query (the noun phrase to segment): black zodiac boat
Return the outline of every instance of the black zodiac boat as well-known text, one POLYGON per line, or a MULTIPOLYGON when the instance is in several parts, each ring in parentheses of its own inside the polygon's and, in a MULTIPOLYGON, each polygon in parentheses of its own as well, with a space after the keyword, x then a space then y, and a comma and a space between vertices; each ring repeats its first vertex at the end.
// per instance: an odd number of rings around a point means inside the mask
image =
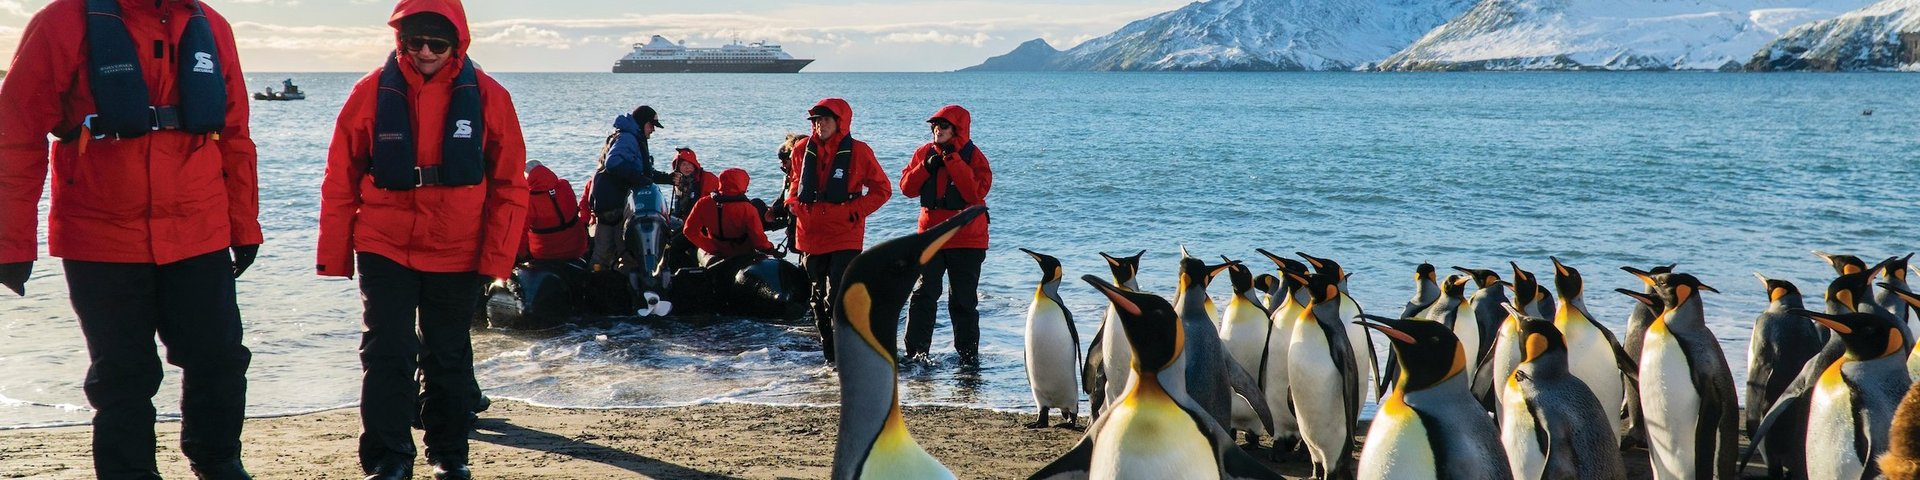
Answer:
POLYGON ((799 267, 786 260, 763 255, 750 255, 708 263, 701 258, 673 261, 666 249, 678 220, 668 215, 667 199, 658 186, 636 188, 628 202, 632 213, 624 239, 634 265, 628 273, 611 270, 592 272, 584 259, 529 261, 518 265, 509 280, 489 287, 476 326, 525 330, 548 328, 583 319, 610 317, 643 321, 671 315, 680 318, 747 317, 784 323, 800 318, 806 310, 807 294, 805 275, 799 267))

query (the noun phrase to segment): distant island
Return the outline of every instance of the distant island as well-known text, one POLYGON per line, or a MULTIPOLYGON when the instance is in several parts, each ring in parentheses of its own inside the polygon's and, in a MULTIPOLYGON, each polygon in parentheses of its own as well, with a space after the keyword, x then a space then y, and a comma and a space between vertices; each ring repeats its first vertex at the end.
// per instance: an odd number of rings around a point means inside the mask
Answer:
POLYGON ((1920 71, 1920 0, 1728 0, 1716 2, 1675 2, 1668 0, 1307 0, 1216 0, 1199 2, 1130 23, 1113 32, 1061 51, 1042 39, 1026 41, 1009 52, 960 71, 1628 71, 1920 71))

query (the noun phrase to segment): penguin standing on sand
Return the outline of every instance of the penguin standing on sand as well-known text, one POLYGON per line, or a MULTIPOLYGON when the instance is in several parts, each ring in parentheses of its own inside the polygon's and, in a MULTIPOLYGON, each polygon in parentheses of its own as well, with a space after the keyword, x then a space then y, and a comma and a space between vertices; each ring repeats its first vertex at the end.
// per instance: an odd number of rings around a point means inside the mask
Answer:
MULTIPOLYGON (((1760 424, 1775 402, 1788 388, 1806 363, 1814 357, 1828 340, 1824 332, 1809 318, 1791 313, 1804 307, 1801 293, 1794 284, 1786 280, 1770 279, 1756 272, 1769 297, 1769 305, 1755 319, 1748 352, 1748 375, 1743 413, 1744 428, 1751 440, 1760 430, 1760 424)), ((1766 461, 1770 478, 1787 478, 1790 471, 1795 477, 1806 478, 1805 459, 1800 453, 1806 448, 1804 422, 1794 422, 1767 436, 1760 450, 1766 461)), ((1797 411, 1784 414, 1803 418, 1807 415, 1803 406, 1797 411)))
POLYGON ((1296 280, 1309 274, 1308 266, 1300 262, 1272 254, 1264 250, 1257 250, 1274 262, 1281 277, 1273 298, 1269 319, 1271 325, 1266 342, 1266 352, 1259 367, 1260 385, 1269 409, 1274 417, 1274 430, 1271 434, 1274 447, 1269 453, 1269 458, 1281 460, 1302 446, 1298 419, 1292 405, 1289 359, 1293 333, 1310 299, 1305 291, 1306 285, 1296 280))
MULTIPOLYGON (((1489 355, 1475 378, 1477 387, 1485 384, 1484 391, 1491 393, 1496 407, 1505 390, 1497 386, 1505 381, 1518 366, 1524 355, 1523 337, 1519 327, 1520 317, 1505 312, 1509 311, 1504 304, 1498 306, 1503 310, 1504 318, 1497 329, 1489 355)), ((1510 262, 1514 273, 1512 287, 1515 293, 1513 308, 1528 316, 1544 318, 1551 314, 1543 301, 1542 292, 1535 276, 1510 262)))
POLYGON ((1402 368, 1390 395, 1384 398, 1367 434, 1357 468, 1359 479, 1440 478, 1463 479, 1513 479, 1495 425, 1470 393, 1464 349, 1448 328, 1436 322, 1362 315, 1365 320, 1355 322, 1385 334, 1402 368))
POLYGON ((1520 479, 1626 479, 1622 458, 1615 451, 1618 439, 1615 419, 1607 414, 1604 404, 1570 368, 1572 361, 1568 344, 1553 322, 1514 311, 1514 315, 1522 317, 1525 358, 1503 385, 1507 392, 1502 396, 1501 437, 1514 477, 1520 479))
POLYGON ((1855 480, 1881 478, 1875 458, 1886 451, 1890 426, 1900 398, 1910 386, 1902 351, 1905 341, 1893 318, 1867 313, 1833 315, 1799 309, 1790 313, 1807 317, 1832 330, 1845 343, 1846 353, 1821 373, 1811 394, 1805 443, 1808 478, 1855 480))
POLYGON ((1554 285, 1560 301, 1552 319, 1555 328, 1566 346, 1569 371, 1586 385, 1599 401, 1602 408, 1603 417, 1614 437, 1611 443, 1616 445, 1624 432, 1621 418, 1628 373, 1637 374, 1637 368, 1611 330, 1597 321, 1584 304, 1584 281, 1578 269, 1564 264, 1555 257, 1550 257, 1555 269, 1554 285))
MULTIPOLYGON (((1738 404, 1730 372, 1718 341, 1705 324, 1700 291, 1717 291, 1685 273, 1655 274, 1654 279, 1663 310, 1648 326, 1639 365, 1640 397, 1644 409, 1652 468, 1655 478, 1736 479, 1735 458, 1738 442, 1738 404)), ((1650 304, 1643 294, 1623 289, 1618 291, 1650 304)))
POLYGON ((1035 402, 1039 409, 1037 421, 1025 425, 1030 428, 1042 428, 1048 426, 1048 410, 1056 408, 1060 409, 1063 420, 1060 426, 1070 427, 1077 426, 1078 386, 1075 382, 1075 371, 1080 366, 1078 337, 1071 313, 1064 305, 1058 291, 1064 272, 1058 259, 1026 249, 1020 248, 1038 262, 1043 274, 1027 314, 1025 337, 1025 353, 1026 371, 1035 402))
MULTIPOLYGON (((1749 435, 1762 448, 1769 443, 1765 440, 1777 435, 1791 436, 1807 431, 1811 395, 1822 375, 1846 354, 1845 342, 1838 335, 1828 335, 1826 341, 1815 355, 1805 362, 1786 389, 1775 398, 1770 408, 1761 419, 1758 427, 1751 430, 1749 435)), ((1889 319, 1893 318, 1873 300, 1871 279, 1879 273, 1880 266, 1865 268, 1854 268, 1845 260, 1851 256, 1822 256, 1831 260, 1835 258, 1836 269, 1851 272, 1840 275, 1828 285, 1825 295, 1826 308, 1830 314, 1868 313, 1889 319)), ((1741 466, 1749 464, 1752 457, 1760 449, 1751 444, 1741 460, 1741 466)), ((1910 332, 1902 330, 1900 336, 1911 336, 1910 332)), ((1894 322, 1897 328, 1905 324, 1894 322)))
POLYGON ((1493 409, 1491 375, 1481 379, 1477 371, 1478 367, 1487 362, 1499 328, 1507 314, 1500 305, 1511 302, 1503 289, 1508 284, 1500 279, 1498 274, 1490 270, 1466 268, 1456 266, 1452 268, 1465 274, 1474 283, 1475 289, 1458 310, 1459 319, 1453 323, 1452 328, 1457 338, 1466 348, 1469 368, 1476 369, 1476 376, 1472 379, 1472 390, 1488 409, 1493 409))
POLYGON ((876 479, 954 479, 954 475, 915 441, 905 425, 899 401, 896 352, 899 320, 914 281, 928 261, 964 225, 985 213, 987 208, 976 205, 921 233, 893 239, 867 249, 851 260, 845 272, 833 316, 841 399, 839 424, 831 476, 835 480, 876 479))
MULTIPOLYGON (((1234 294, 1222 314, 1219 335, 1232 360, 1251 374, 1260 371, 1263 359, 1267 354, 1267 343, 1272 325, 1268 317, 1269 312, 1261 306, 1258 290, 1254 287, 1252 274, 1247 267, 1224 257, 1228 262, 1227 273, 1232 285, 1234 294)), ((1257 436, 1268 434, 1268 430, 1248 402, 1265 402, 1263 397, 1246 398, 1236 397, 1232 399, 1230 430, 1247 431, 1250 445, 1258 445, 1257 436)))
MULTIPOLYGON (((1221 338, 1205 299, 1206 279, 1224 270, 1235 263, 1209 266, 1199 259, 1186 257, 1181 260, 1178 296, 1181 300, 1175 303, 1175 309, 1188 335, 1185 339, 1184 356, 1187 373, 1186 390, 1201 408, 1214 416, 1216 423, 1231 426, 1234 395, 1249 399, 1265 398, 1259 392, 1257 380, 1231 356, 1221 338)), ((1251 406, 1263 426, 1271 424, 1271 414, 1263 403, 1251 406)))
POLYGON ((1314 478, 1333 479, 1349 479, 1354 477, 1353 450, 1358 411, 1363 400, 1360 388, 1363 376, 1346 336, 1347 331, 1339 317, 1340 293, 1336 278, 1323 272, 1309 276, 1288 272, 1287 277, 1304 286, 1310 298, 1295 324, 1289 346, 1287 363, 1291 399, 1300 427, 1301 436, 1312 458, 1314 478))
POLYGON ((1374 385, 1370 382, 1379 370, 1379 364, 1370 336, 1365 328, 1351 323, 1346 320, 1362 315, 1363 311, 1359 304, 1350 296, 1348 288, 1349 273, 1338 263, 1330 259, 1314 257, 1303 252, 1296 252, 1296 255, 1304 259, 1315 269, 1316 273, 1326 274, 1335 279, 1339 290, 1338 303, 1339 307, 1338 318, 1341 327, 1347 329, 1347 339, 1351 346, 1358 370, 1358 381, 1356 393, 1364 401, 1368 386, 1374 385))
POLYGON ((1082 278, 1108 297, 1120 315, 1120 327, 1128 331, 1126 336, 1135 355, 1130 367, 1135 372, 1119 400, 1111 404, 1111 410, 1095 421, 1079 442, 1070 450, 1029 477, 1034 480, 1123 479, 1283 479, 1241 450, 1223 427, 1186 394, 1186 339, 1199 333, 1185 330, 1186 322, 1179 319, 1172 305, 1158 296, 1126 290, 1089 275, 1082 278))
MULTIPOLYGON (((1627 336, 1621 340, 1626 352, 1635 365, 1639 363, 1646 328, 1660 312, 1661 308, 1642 302, 1634 302, 1627 321, 1627 336)), ((1621 444, 1623 450, 1632 446, 1645 446, 1646 442, 1643 415, 1641 410, 1638 381, 1627 383, 1627 392, 1625 425, 1628 432, 1621 444)), ((1621 266, 1621 270, 1633 274, 1645 284, 1641 293, 1649 298, 1658 299, 1652 275, 1672 272, 1677 263, 1653 267, 1649 270, 1642 270, 1628 266, 1621 266)))
MULTIPOLYGON (((1087 367, 1083 369, 1083 382, 1088 393, 1093 413, 1097 415, 1103 414, 1105 404, 1111 403, 1122 393, 1132 371, 1128 366, 1131 361, 1131 348, 1121 327, 1114 306, 1108 305, 1101 324, 1088 348, 1087 367)), ((1140 262, 1146 251, 1142 250, 1135 255, 1126 257, 1115 257, 1103 252, 1099 253, 1107 262, 1114 278, 1114 284, 1131 291, 1139 289, 1137 278, 1140 262)))

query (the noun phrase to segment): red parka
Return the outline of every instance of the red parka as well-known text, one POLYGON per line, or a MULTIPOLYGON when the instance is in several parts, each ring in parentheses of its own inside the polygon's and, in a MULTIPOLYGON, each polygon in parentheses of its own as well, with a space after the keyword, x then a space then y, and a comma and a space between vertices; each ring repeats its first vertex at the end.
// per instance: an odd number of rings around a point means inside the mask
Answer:
POLYGON ((856 197, 844 203, 804 203, 799 200, 807 146, 811 144, 817 153, 816 173, 819 184, 824 187, 832 170, 834 158, 843 138, 851 134, 852 112, 849 104, 840 98, 826 98, 817 103, 814 107, 825 107, 836 114, 838 130, 833 136, 826 138, 807 137, 798 144, 790 159, 789 194, 785 200, 795 220, 794 227, 795 250, 809 254, 822 254, 846 250, 858 250, 864 247, 865 219, 883 206, 892 194, 892 184, 870 148, 865 142, 854 140, 848 175, 848 189, 856 197))
MULTIPOLYGON (((987 205, 985 200, 992 183, 992 172, 987 158, 976 145, 970 159, 963 160, 959 155, 960 151, 970 140, 970 112, 957 105, 949 105, 940 109, 932 118, 943 120, 954 125, 954 137, 947 145, 938 145, 930 142, 918 148, 904 170, 900 181, 902 194, 910 198, 919 197, 926 182, 934 181, 937 195, 946 195, 948 187, 956 188, 959 196, 969 206, 987 205), (936 175, 930 177, 923 161, 938 151, 946 152, 936 175)), ((983 218, 963 226, 941 249, 987 249, 989 241, 989 220, 983 218)), ((929 208, 922 206, 918 220, 918 231, 923 232, 963 211, 941 208, 929 208)))
POLYGON ((746 171, 736 168, 728 168, 719 177, 720 189, 718 194, 703 197, 694 204, 686 223, 685 234, 689 241, 702 250, 716 257, 726 258, 774 249, 766 237, 758 208, 744 198, 750 179, 746 171), (719 203, 720 197, 730 197, 738 200, 719 203))
POLYGON ((548 168, 537 163, 530 163, 527 172, 529 191, 528 217, 524 253, 536 260, 565 260, 581 258, 588 252, 587 220, 583 218, 570 183, 559 177, 548 168))
POLYGON ((672 166, 676 174, 682 161, 689 164, 694 168, 694 175, 700 179, 700 191, 692 197, 699 198, 706 197, 721 190, 721 182, 715 174, 705 170, 697 158, 697 154, 691 149, 677 150, 672 166))
MULTIPOLYGON (((323 276, 352 276, 355 251, 381 255, 414 270, 426 272, 470 272, 503 279, 510 275, 523 233, 528 197, 524 142, 512 100, 500 84, 482 71, 478 76, 484 115, 485 177, 478 186, 427 186, 404 191, 376 188, 369 171, 380 70, 376 70, 356 83, 338 118, 323 183, 318 250, 318 271, 323 276)), ((400 18, 425 11, 443 15, 456 26, 460 35, 449 64, 431 78, 423 78, 404 57, 398 64, 408 84, 416 142, 416 160, 421 167, 440 164, 442 135, 453 79, 461 68, 469 68, 465 54, 471 39, 462 5, 456 0, 400 0, 388 24, 397 28, 400 18)))
MULTIPOLYGON (((247 91, 229 23, 210 6, 205 6, 227 90, 225 128, 218 136, 172 130, 156 131, 137 138, 88 140, 64 141, 51 145, 52 203, 49 214, 48 242, 52 255, 79 261, 165 264, 239 245, 260 245, 255 145, 249 137, 247 91)), ((56 0, 37 13, 27 25, 6 77, 0 81, 0 264, 30 261, 37 259, 37 210, 50 165, 48 133, 76 131, 84 117, 96 112, 89 85, 86 9, 84 0, 56 0)), ((173 53, 193 11, 191 1, 120 0, 123 18, 134 45, 164 44, 173 53)), ((164 58, 138 55, 151 100, 160 106, 177 103, 176 75, 178 60, 170 53, 164 58)))

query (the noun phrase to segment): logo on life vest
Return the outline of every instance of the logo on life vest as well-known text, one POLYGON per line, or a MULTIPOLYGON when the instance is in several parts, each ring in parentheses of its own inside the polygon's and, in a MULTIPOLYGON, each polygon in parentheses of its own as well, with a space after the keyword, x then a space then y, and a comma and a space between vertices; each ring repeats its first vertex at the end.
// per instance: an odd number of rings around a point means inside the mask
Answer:
POLYGON ((831 176, 836 179, 844 178, 845 170, 841 169, 835 169, 831 176))
POLYGON ((194 57, 196 61, 193 71, 196 73, 203 73, 210 74, 214 73, 215 65, 211 54, 206 52, 195 52, 194 57))
POLYGON ((471 120, 458 120, 456 123, 456 131, 452 134, 453 138, 459 138, 464 139, 473 137, 472 136, 471 120))

